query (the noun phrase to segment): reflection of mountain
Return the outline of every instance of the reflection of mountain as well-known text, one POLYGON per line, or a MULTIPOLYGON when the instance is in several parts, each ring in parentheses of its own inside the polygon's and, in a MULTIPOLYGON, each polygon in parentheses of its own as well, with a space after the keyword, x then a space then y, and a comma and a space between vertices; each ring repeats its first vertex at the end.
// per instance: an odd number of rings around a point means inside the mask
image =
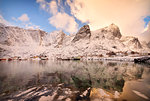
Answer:
POLYGON ((140 78, 147 77, 145 70, 150 69, 148 68, 144 68, 144 66, 137 65, 132 63, 128 63, 102 62, 84 62, 64 61, 54 61, 56 62, 48 61, 45 64, 41 63, 46 61, 35 61, 31 62, 27 61, 23 61, 21 62, 10 62, 9 65, 4 63, 1 63, 0 79, 1 83, 0 82, 1 93, 3 92, 7 92, 14 91, 20 88, 29 87, 36 85, 51 84, 58 84, 63 83, 67 85, 69 87, 74 87, 74 86, 78 89, 79 86, 84 88, 85 87, 90 87, 88 86, 102 88, 109 90, 113 90, 122 91, 122 89, 124 85, 124 81, 140 79, 140 78))
POLYGON ((141 52, 145 52, 149 51, 148 47, 146 45, 142 45, 138 38, 129 36, 123 36, 121 35, 119 27, 114 24, 112 24, 108 26, 95 31, 90 31, 90 29, 88 25, 81 27, 79 31, 75 34, 66 35, 64 32, 60 31, 56 31, 49 33, 47 33, 41 30, 37 30, 25 29, 17 27, 1 25, 0 28, 0 57, 14 57, 12 56, 28 57, 31 55, 38 55, 43 53, 50 57, 51 58, 66 58, 70 57, 87 56, 91 55, 96 56, 103 54, 103 55, 111 51, 116 52, 120 52, 120 51, 124 52, 129 51, 136 51, 141 52))
POLYGON ((124 86, 123 88, 123 92, 120 99, 119 100, 127 99, 128 97, 128 101, 134 101, 132 100, 141 101, 149 101, 150 97, 150 87, 149 89, 150 82, 150 78, 149 80, 150 74, 150 70, 149 68, 145 68, 142 75, 142 79, 140 79, 136 81, 127 81, 124 86))

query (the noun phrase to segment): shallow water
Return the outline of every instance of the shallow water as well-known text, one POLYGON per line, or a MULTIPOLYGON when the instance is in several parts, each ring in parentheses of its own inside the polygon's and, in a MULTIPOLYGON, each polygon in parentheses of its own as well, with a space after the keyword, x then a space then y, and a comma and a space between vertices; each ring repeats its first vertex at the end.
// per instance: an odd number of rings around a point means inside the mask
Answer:
MULTIPOLYGON (((50 86, 52 87, 50 89, 54 88, 59 84, 63 84, 64 89, 65 88, 70 88, 72 92, 73 91, 77 91, 82 92, 89 88, 94 88, 99 89, 99 88, 111 93, 114 94, 115 91, 118 91, 120 95, 118 98, 112 100, 125 101, 149 101, 150 99, 150 66, 146 65, 142 65, 131 63, 123 62, 101 61, 94 61, 96 62, 90 61, 10 61, 6 62, 1 60, 0 65, 0 100, 6 100, 11 99, 16 100, 25 99, 22 97, 13 97, 20 92, 26 90, 33 87, 41 87, 46 85, 46 87, 50 86)), ((35 100, 39 100, 41 96, 37 96, 39 97, 35 100)), ((74 100, 78 100, 75 97, 74 100)))

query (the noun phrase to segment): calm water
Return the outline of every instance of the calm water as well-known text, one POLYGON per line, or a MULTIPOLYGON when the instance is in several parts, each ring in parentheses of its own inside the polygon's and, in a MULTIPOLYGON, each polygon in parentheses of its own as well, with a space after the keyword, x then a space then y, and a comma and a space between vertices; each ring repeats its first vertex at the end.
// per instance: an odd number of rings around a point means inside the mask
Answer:
MULTIPOLYGON (((85 62, 79 61, 13 61, 7 62, 1 61, 0 64, 0 100, 6 100, 10 99, 17 100, 24 99, 22 96, 17 98, 13 95, 17 94, 22 91, 34 87, 42 87, 46 85, 46 87, 50 86, 49 90, 50 89, 57 88, 55 87, 59 84, 63 84, 64 89, 65 88, 69 88, 73 91, 77 91, 82 92, 89 88, 89 87, 98 89, 99 88, 100 88, 108 92, 113 93, 117 90, 120 94, 120 98, 114 100, 121 101, 150 101, 150 66, 146 65, 140 65, 132 63, 120 62, 99 61, 95 62, 89 61, 85 62)), ((36 100, 40 99, 39 95, 36 99, 36 100)), ((61 93, 58 93, 58 97, 59 95, 61 93)))

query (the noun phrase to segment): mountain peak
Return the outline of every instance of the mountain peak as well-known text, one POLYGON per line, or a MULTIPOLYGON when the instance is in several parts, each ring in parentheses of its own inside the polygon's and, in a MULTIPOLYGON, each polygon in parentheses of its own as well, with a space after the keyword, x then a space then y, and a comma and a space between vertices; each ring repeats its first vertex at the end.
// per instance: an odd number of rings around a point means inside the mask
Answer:
POLYGON ((91 33, 89 25, 84 25, 84 26, 80 28, 80 29, 76 34, 73 40, 71 41, 75 42, 81 39, 89 39, 91 35, 91 33))
POLYGON ((129 47, 131 47, 135 49, 139 49, 143 47, 142 46, 139 40, 138 39, 138 38, 131 36, 124 36, 126 37, 122 37, 121 40, 121 41, 129 47))
POLYGON ((110 51, 114 51, 115 52, 120 51, 125 52, 131 50, 139 51, 144 50, 149 51, 149 49, 144 46, 140 42, 137 37, 125 37, 121 35, 119 28, 114 24, 112 24, 104 28, 94 31, 91 32, 90 29, 89 25, 85 25, 79 29, 79 30, 76 34, 72 35, 67 35, 62 31, 61 30, 52 32, 48 34, 48 33, 41 30, 32 30, 9 26, 5 27, 0 27, 0 45, 6 50, 0 57, 2 57, 6 54, 13 56, 12 54, 23 55, 21 54, 28 56, 31 54, 37 54, 41 53, 46 52, 49 57, 54 57, 55 58, 59 57, 64 58, 80 56, 87 56, 92 54, 95 56, 102 54, 102 55, 106 56, 106 53, 110 51), (9 48, 13 50, 15 46, 15 48, 17 47, 18 52, 14 51, 9 53, 8 47, 9 48), (41 49, 40 50, 33 48, 31 47, 38 47, 41 49))
POLYGON ((0 22, 0 27, 2 27, 7 26, 5 24, 1 23, 0 22))
POLYGON ((147 45, 150 49, 150 40, 147 45))
POLYGON ((122 36, 120 32, 120 30, 118 26, 112 23, 112 24, 106 27, 101 29, 101 32, 105 34, 106 34, 107 37, 111 37, 112 38, 116 37, 120 39, 122 36))
POLYGON ((119 27, 113 23, 108 26, 110 28, 118 29, 119 27))

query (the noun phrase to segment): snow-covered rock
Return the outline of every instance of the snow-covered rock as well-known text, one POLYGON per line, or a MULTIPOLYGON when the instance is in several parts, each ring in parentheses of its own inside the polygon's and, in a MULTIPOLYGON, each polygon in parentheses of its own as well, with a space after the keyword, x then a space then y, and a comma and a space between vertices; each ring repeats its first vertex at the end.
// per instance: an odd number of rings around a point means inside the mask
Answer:
POLYGON ((77 33, 72 41, 75 42, 81 39, 89 39, 91 35, 91 31, 90 30, 89 25, 84 25, 84 26, 80 28, 80 29, 77 33))
POLYGON ((44 36, 44 40, 43 40, 45 44, 45 45, 49 46, 50 45, 55 45, 53 46, 57 47, 64 44, 64 39, 68 36, 62 31, 56 31, 52 32, 44 36))
POLYGON ((46 55, 50 58, 54 59, 57 58, 63 58, 63 59, 79 57, 93 58, 102 57, 110 57, 106 54, 113 52, 124 55, 128 55, 127 52, 130 51, 140 52, 144 52, 144 54, 150 50, 145 43, 140 44, 142 43, 135 37, 127 36, 122 36, 120 32, 119 27, 114 24, 112 24, 104 28, 94 31, 90 31, 89 25, 85 25, 82 27, 80 29, 76 34, 72 34, 68 35, 66 34, 62 31, 56 31, 49 33, 46 32, 38 29, 38 30, 25 29, 17 27, 11 26, 6 26, 2 24, 0 26, 0 56, 1 58, 6 57, 12 57, 17 56, 24 57, 37 56, 44 53, 46 55))
POLYGON ((37 30, 25 29, 17 27, 9 26, 0 26, 0 44, 11 46, 13 46, 20 45, 18 46, 26 45, 30 45, 34 44, 41 45, 42 43, 43 38, 47 33, 41 30, 37 30))
POLYGON ((127 37, 122 37, 121 40, 124 44, 132 49, 138 49, 142 48, 142 46, 139 40, 138 39, 138 38, 130 36, 125 36, 127 37))
POLYGON ((147 43, 149 44, 147 44, 150 49, 150 42, 147 43))
POLYGON ((120 39, 122 35, 121 35, 119 27, 114 24, 112 24, 107 27, 101 29, 101 33, 102 31, 105 35, 106 33, 106 37, 110 36, 113 37, 111 38, 116 37, 120 39))

